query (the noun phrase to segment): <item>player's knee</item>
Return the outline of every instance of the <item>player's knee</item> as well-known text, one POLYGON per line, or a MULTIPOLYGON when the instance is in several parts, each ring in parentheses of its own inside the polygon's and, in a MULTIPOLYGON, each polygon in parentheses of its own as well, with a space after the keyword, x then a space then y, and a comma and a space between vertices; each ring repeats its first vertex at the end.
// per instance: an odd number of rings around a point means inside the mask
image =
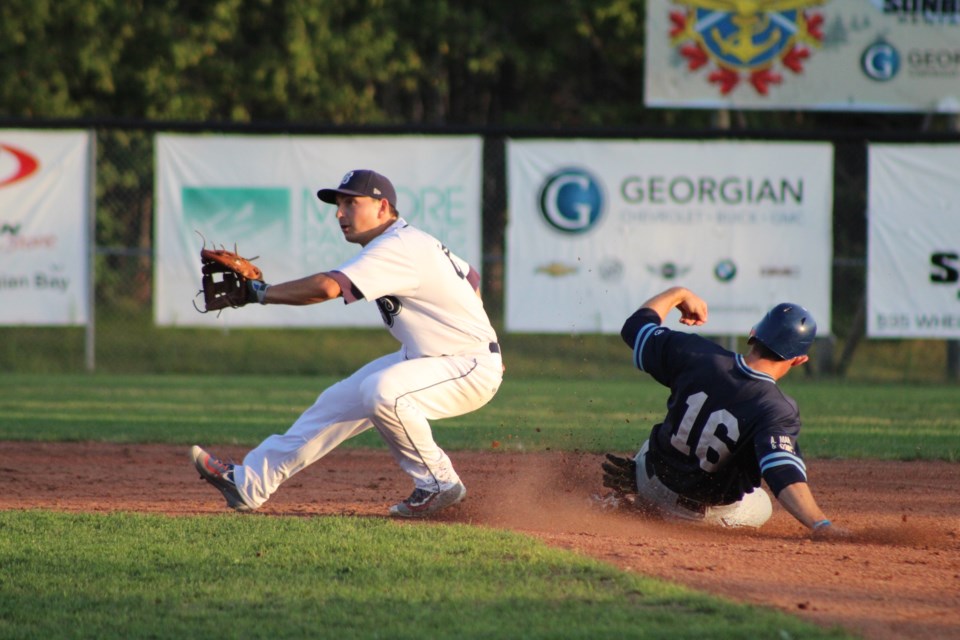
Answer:
POLYGON ((745 494, 741 500, 731 505, 709 508, 705 517, 706 522, 728 528, 759 528, 767 522, 772 515, 772 503, 766 492, 757 487, 753 492, 745 494))
POLYGON ((373 378, 366 381, 361 385, 360 392, 360 400, 365 411, 370 415, 377 415, 387 411, 393 411, 395 407, 397 399, 395 394, 390 392, 390 385, 386 384, 381 378, 373 378))
POLYGON ((750 526, 759 527, 766 523, 772 515, 773 511, 772 502, 768 494, 762 488, 757 488, 752 492, 745 495, 743 500, 746 516, 750 526))

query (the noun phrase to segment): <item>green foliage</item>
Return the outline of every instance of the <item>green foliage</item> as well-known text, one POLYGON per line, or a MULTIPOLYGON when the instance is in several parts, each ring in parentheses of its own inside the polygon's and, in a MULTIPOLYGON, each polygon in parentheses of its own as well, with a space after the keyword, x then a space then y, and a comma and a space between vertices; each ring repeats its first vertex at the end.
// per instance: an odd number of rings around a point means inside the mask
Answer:
POLYGON ((170 517, 125 514, 87 515, 7 511, 0 515, 0 636, 7 638, 191 638, 210 634, 256 638, 490 638, 494 637, 563 638, 629 637, 633 638, 772 637, 842 638, 841 632, 822 630, 780 613, 731 603, 651 580, 509 533, 462 526, 406 526, 381 519, 344 518, 170 517))
POLYGON ((643 3, 636 0, 558 3, 548 2, 517 3, 500 0, 480 4, 372 0, 317 2, 310 0, 217 0, 203 3, 64 0, 58 3, 11 0, 0 7, 0 73, 8 80, 0 89, 0 115, 52 118, 94 116, 234 122, 266 121, 347 124, 408 123, 495 123, 603 125, 636 121, 641 110, 643 3))

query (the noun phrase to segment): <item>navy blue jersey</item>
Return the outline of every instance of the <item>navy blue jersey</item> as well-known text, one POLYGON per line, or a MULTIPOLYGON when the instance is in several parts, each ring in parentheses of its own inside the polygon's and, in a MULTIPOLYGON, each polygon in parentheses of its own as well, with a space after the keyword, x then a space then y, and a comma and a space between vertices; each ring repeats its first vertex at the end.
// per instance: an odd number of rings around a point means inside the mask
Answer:
POLYGON ((773 377, 749 368, 742 356, 727 350, 703 337, 662 327, 656 311, 644 308, 632 315, 623 326, 622 337, 633 350, 634 365, 670 389, 665 419, 651 430, 648 459, 658 477, 667 487, 688 498, 713 505, 731 504, 761 485, 761 476, 776 496, 788 484, 806 481, 806 472, 797 440, 801 425, 796 402, 781 391, 773 377))

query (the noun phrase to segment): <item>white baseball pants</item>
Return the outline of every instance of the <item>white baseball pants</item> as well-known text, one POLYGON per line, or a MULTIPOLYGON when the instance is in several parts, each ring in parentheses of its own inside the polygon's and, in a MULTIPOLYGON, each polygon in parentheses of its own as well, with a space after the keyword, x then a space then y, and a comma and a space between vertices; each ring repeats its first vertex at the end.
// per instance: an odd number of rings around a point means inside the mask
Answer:
POLYGON ((746 494, 740 501, 727 505, 698 507, 667 487, 654 475, 648 475, 646 468, 646 458, 650 441, 645 441, 635 458, 638 492, 638 499, 666 517, 688 520, 723 527, 759 527, 768 521, 772 514, 772 503, 767 493, 761 488, 756 488, 753 492, 746 494))
POLYGON ((287 479, 324 456, 344 441, 373 427, 377 429, 402 469, 413 478, 416 487, 432 491, 445 490, 460 481, 448 456, 435 442, 428 421, 461 415, 478 409, 491 400, 501 384, 503 372, 501 355, 485 349, 469 355, 432 357, 405 360, 400 352, 381 357, 365 365, 349 377, 326 389, 284 434, 270 436, 244 457, 243 464, 235 466, 234 479, 243 498, 253 509, 261 506, 287 479))

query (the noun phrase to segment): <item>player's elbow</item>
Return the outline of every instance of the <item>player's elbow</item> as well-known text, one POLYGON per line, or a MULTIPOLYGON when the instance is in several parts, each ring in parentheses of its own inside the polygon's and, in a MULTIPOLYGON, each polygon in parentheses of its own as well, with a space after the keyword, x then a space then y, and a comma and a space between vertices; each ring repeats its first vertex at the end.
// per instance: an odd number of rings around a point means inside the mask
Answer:
POLYGON ((342 292, 341 288, 337 281, 324 274, 317 274, 312 276, 313 284, 312 289, 314 293, 313 297, 308 302, 308 304, 323 302, 329 300, 339 297, 342 292))
POLYGON ((339 284, 333 279, 321 273, 299 279, 282 291, 268 291, 268 302, 293 305, 312 305, 336 298, 342 294, 339 284))

